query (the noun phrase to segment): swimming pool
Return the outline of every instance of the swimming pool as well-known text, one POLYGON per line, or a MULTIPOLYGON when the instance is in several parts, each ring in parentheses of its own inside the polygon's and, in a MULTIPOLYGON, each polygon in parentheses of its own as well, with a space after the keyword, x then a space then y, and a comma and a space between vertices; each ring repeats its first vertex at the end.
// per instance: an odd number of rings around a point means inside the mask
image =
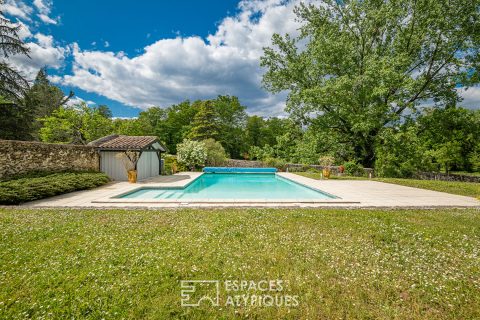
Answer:
POLYGON ((310 200, 333 199, 338 197, 302 185, 282 177, 274 173, 205 173, 184 188, 142 188, 121 196, 119 198, 130 199, 169 199, 174 200, 223 199, 246 200, 310 200))

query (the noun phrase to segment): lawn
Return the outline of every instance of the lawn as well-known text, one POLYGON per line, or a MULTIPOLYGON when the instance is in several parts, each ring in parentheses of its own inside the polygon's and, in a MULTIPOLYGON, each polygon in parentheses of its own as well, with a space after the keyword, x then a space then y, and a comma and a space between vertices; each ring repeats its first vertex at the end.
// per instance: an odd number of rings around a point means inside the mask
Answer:
MULTIPOLYGON (((419 188, 443 192, 460 195, 480 198, 480 183, 467 182, 447 181, 424 180, 393 178, 375 178, 371 180, 377 181, 402 185, 406 186, 419 188)), ((305 172, 295 172, 296 174, 315 179, 321 179, 321 173, 305 172)), ((366 178, 361 177, 339 176, 341 177, 332 176, 331 179, 352 180, 352 179, 359 180, 365 180, 366 178)))
MULTIPOLYGON (((250 209, 197 210, 191 209, 158 211, 148 210, 85 210, 63 209, 52 210, 0 209, 0 318, 74 318, 219 319, 242 318, 269 319, 353 319, 357 318, 408 319, 480 319, 480 212, 474 209, 454 210, 376 210, 250 209), (219 295, 220 306, 214 307, 205 302, 199 307, 181 307, 181 280, 222 280, 219 295), (231 294, 268 295, 297 297, 298 305, 272 307, 247 304, 225 305, 231 294), (223 284, 224 280, 274 281, 273 291, 249 290, 227 291, 223 284)), ((212 294, 212 289, 204 288, 202 292, 212 294)))

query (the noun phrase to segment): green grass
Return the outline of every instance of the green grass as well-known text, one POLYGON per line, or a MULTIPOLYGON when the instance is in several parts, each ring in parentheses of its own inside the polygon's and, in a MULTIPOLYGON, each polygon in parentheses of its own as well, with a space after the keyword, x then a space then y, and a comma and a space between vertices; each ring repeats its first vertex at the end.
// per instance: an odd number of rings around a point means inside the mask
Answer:
MULTIPOLYGON (((70 209, 38 210, 0 209, 0 318, 155 319, 229 319, 240 318, 265 319, 480 319, 480 212, 474 209, 454 210, 348 210, 276 209, 174 210, 170 211, 136 210, 76 210, 70 209), (241 291, 233 294, 273 294, 298 296, 298 307, 223 306, 215 307, 204 304, 197 308, 187 308, 180 305, 180 281, 192 279, 233 280, 283 280, 283 290, 277 292, 241 291)), ((227 294, 223 286, 220 292, 220 304, 226 303, 227 294)))
POLYGON ((106 184, 109 180, 108 176, 103 173, 93 172, 63 172, 61 173, 44 173, 31 175, 16 179, 0 182, 0 204, 12 205, 53 196, 74 191, 94 188, 106 184))
MULTIPOLYGON (((424 180, 393 178, 375 178, 372 180, 383 182, 425 189, 473 197, 480 198, 480 183, 467 182, 447 181, 424 180)), ((299 175, 315 179, 320 179, 321 175, 318 173, 298 172, 299 175)), ((367 178, 359 177, 351 177, 347 176, 337 177, 332 176, 331 179, 352 180, 364 180, 367 178)))

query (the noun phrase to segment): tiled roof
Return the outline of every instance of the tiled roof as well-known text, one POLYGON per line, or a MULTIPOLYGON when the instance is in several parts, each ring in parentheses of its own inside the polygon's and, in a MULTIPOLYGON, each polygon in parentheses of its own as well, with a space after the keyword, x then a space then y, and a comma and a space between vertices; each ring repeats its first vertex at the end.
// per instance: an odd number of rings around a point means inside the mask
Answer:
MULTIPOLYGON (((137 136, 115 135, 111 135, 95 140, 88 144, 96 147, 100 149, 125 150, 139 150, 143 149, 147 147, 155 142, 158 142, 158 138, 155 136, 137 136)), ((161 145, 160 150, 165 151, 161 145)))

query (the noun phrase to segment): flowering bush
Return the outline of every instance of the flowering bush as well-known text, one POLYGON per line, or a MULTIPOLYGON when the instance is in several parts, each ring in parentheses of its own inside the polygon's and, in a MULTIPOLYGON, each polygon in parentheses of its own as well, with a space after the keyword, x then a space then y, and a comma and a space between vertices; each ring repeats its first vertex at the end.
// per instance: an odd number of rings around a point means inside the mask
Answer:
POLYGON ((204 165, 207 158, 207 153, 205 145, 203 142, 185 139, 183 142, 177 145, 177 161, 182 164, 183 164, 189 168, 193 171, 196 166, 204 165))
POLYGON ((333 165, 335 161, 335 158, 331 156, 321 156, 318 161, 320 162, 318 163, 322 166, 328 167, 333 165))

